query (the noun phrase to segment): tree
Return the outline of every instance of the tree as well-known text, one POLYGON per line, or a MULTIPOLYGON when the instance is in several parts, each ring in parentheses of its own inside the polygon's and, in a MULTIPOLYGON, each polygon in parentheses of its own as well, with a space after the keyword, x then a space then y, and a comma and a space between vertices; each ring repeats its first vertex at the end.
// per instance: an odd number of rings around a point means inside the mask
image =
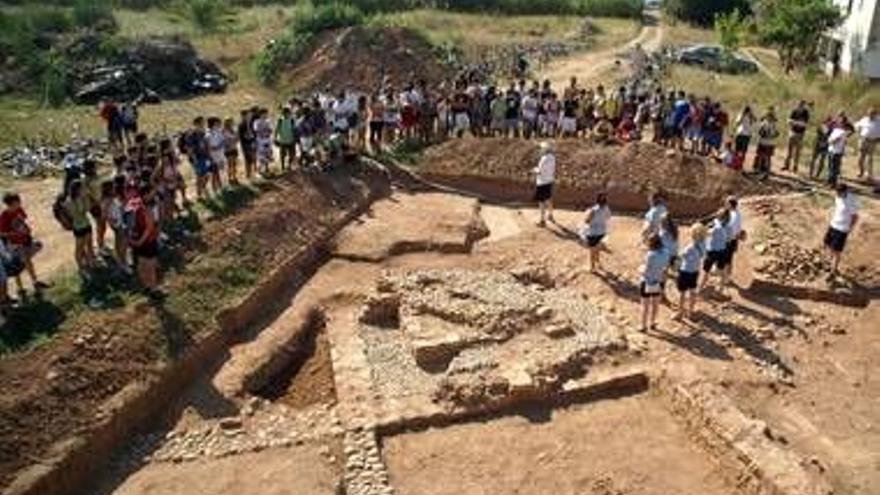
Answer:
POLYGON ((738 50, 742 43, 746 26, 746 19, 739 10, 735 10, 729 13, 716 15, 714 26, 715 31, 719 44, 724 48, 727 53, 732 53, 738 50))
POLYGON ((840 23, 842 19, 841 11, 829 0, 759 0, 758 5, 758 34, 762 42, 776 48, 787 74, 797 65, 808 65, 817 61, 817 47, 823 34, 840 23))
POLYGON ((715 20, 717 15, 730 13, 735 11, 739 11, 747 14, 750 10, 750 5, 748 0, 666 0, 664 3, 664 8, 667 14, 673 17, 687 22, 704 26, 710 26, 715 20))

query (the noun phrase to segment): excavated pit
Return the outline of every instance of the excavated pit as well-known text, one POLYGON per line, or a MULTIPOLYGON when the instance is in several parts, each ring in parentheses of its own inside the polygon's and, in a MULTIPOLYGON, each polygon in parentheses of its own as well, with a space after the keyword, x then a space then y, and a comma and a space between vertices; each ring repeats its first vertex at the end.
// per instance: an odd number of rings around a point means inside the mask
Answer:
POLYGON ((336 403, 336 393, 330 345, 323 320, 322 322, 308 327, 290 353, 289 363, 276 374, 253 395, 273 402, 277 402, 292 408, 300 409, 317 404, 331 405, 336 403))

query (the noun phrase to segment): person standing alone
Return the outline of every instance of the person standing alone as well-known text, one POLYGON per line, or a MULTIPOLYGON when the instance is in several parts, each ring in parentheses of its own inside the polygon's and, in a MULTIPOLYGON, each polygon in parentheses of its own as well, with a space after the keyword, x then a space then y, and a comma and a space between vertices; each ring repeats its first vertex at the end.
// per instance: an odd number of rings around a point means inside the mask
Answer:
POLYGON ((546 225, 545 218, 553 222, 553 209, 552 198, 556 167, 556 159, 551 146, 549 142, 543 141, 540 145, 541 156, 539 160, 538 165, 534 170, 536 177, 536 188, 534 198, 539 204, 540 212, 540 218, 538 225, 542 227, 546 225))
POLYGON ((830 224, 824 239, 824 243, 831 256, 832 266, 829 277, 832 278, 837 275, 842 253, 845 247, 849 234, 855 227, 858 221, 858 206, 847 185, 841 183, 836 186, 836 193, 835 204, 830 224))

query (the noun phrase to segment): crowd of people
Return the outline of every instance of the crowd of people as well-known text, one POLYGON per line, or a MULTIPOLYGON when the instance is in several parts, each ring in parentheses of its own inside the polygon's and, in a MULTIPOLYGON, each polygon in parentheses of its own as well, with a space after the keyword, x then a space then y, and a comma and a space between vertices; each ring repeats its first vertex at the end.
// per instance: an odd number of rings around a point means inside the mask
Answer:
MULTIPOLYGON (((201 201, 219 193, 224 187, 292 168, 323 169, 340 164, 353 153, 382 150, 406 139, 428 143, 467 135, 533 139, 587 139, 604 143, 648 140, 686 152, 705 155, 732 169, 743 170, 747 153, 754 147, 754 170, 761 176, 768 176, 781 132, 775 109, 769 108, 759 116, 748 106, 732 117, 720 102, 679 91, 666 91, 654 83, 635 82, 612 89, 581 87, 575 77, 558 93, 550 82, 517 80, 504 87, 481 83, 476 79, 463 78, 433 87, 421 79, 397 88, 386 81, 370 95, 346 91, 288 99, 274 119, 266 106, 243 109, 238 118, 197 116, 189 127, 173 136, 140 133, 138 103, 102 102, 98 114, 104 120, 114 158, 112 176, 103 178, 92 159, 66 169, 64 185, 52 210, 61 225, 75 237, 75 262, 86 279, 95 266, 111 259, 126 274, 133 268, 148 294, 159 297, 156 257, 166 229, 188 201, 181 160, 184 156, 195 178, 195 196, 201 201), (108 230, 113 232, 112 248, 107 245, 108 230)), ((816 124, 814 144, 807 169, 810 177, 820 177, 827 167, 826 181, 837 186, 848 138, 856 132, 859 138, 859 174, 873 180, 873 153, 880 134, 880 115, 874 110, 853 124, 843 111, 816 124)), ((26 271, 36 293, 47 287, 36 275, 32 260, 41 247, 32 237, 20 196, 9 192, 0 226, 2 241, 4 305, 12 301, 5 290, 7 276, 15 276, 21 296, 28 295, 20 276, 26 271)), ((783 169, 799 172, 806 135, 813 124, 810 104, 802 101, 793 108, 787 121, 788 137, 783 169)), ((539 176, 538 199, 551 197, 552 171, 547 163, 539 176)), ((552 218, 551 202, 540 201, 543 210, 552 218)))
MULTIPOLYGON (((746 237, 738 199, 734 196, 728 197, 718 212, 710 218, 695 222, 688 229, 684 240, 677 221, 668 210, 666 195, 661 190, 649 196, 649 210, 645 213, 641 237, 646 252, 643 263, 639 270, 639 291, 642 303, 641 330, 656 329, 657 314, 661 299, 666 299, 667 280, 674 280, 679 296, 675 318, 680 320, 693 318, 699 293, 707 288, 713 275, 719 278, 719 290, 723 292, 727 286, 739 245, 746 237)), ((841 258, 849 235, 858 222, 858 208, 855 197, 846 184, 841 182, 835 185, 836 197, 831 219, 824 237, 824 245, 830 257, 830 279, 837 275, 841 258)), ((589 264, 591 272, 596 273, 602 270, 601 257, 606 248, 603 242, 609 233, 609 223, 612 216, 607 193, 599 193, 594 202, 586 211, 584 222, 578 231, 578 236, 589 251, 589 264)), ((535 178, 534 199, 539 205, 538 226, 545 227, 547 220, 554 222, 552 201, 557 162, 551 143, 545 141, 540 143, 540 158, 534 170, 535 178)))

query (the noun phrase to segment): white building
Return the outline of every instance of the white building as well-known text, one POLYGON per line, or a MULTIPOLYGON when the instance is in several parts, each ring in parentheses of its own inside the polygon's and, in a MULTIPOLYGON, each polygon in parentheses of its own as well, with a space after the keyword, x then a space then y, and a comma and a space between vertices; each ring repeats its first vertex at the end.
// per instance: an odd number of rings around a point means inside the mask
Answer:
POLYGON ((840 26, 829 34, 821 51, 824 55, 826 73, 833 75, 841 73, 865 76, 872 79, 880 79, 880 0, 833 0, 834 4, 839 6, 843 13, 844 19, 840 26))

